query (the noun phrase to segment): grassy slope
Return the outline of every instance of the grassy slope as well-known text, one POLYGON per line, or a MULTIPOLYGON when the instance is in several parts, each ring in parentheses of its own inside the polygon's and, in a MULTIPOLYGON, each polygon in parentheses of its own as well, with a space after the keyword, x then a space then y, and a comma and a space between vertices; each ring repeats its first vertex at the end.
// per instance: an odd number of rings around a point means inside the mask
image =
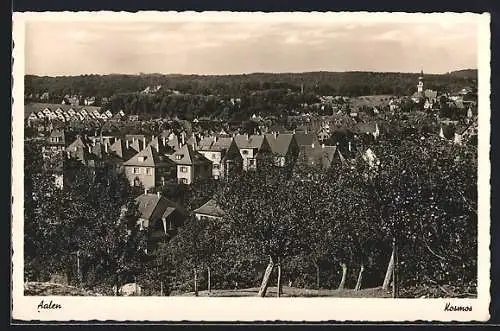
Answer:
POLYGON ((89 292, 72 286, 53 283, 45 282, 29 282, 24 284, 24 295, 29 296, 45 296, 49 295, 58 296, 100 296, 100 294, 94 293, 89 292))
MULTIPOLYGON (((357 291, 351 289, 337 290, 321 290, 303 289, 284 286, 283 289, 283 297, 342 297, 347 298, 351 297, 356 298, 356 297, 371 298, 391 298, 391 293, 383 290, 379 287, 375 288, 364 289, 357 291)), ((242 297, 257 296, 259 288, 247 288, 249 289, 227 290, 214 290, 209 293, 206 291, 200 291, 198 296, 229 297, 242 297)), ((276 297, 277 292, 276 287, 269 287, 267 292, 266 297, 276 297)), ((194 296, 193 291, 188 293, 178 294, 184 296, 194 296)))

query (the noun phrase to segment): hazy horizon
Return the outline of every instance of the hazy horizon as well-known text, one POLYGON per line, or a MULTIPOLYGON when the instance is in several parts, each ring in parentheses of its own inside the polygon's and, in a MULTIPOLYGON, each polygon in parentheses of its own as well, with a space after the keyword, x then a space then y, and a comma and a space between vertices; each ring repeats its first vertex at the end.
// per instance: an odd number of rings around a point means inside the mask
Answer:
POLYGON ((441 19, 423 22, 350 22, 324 21, 277 22, 231 21, 227 22, 181 21, 154 22, 144 21, 30 21, 26 22, 25 57, 25 74, 41 76, 63 76, 123 74, 128 75, 148 74, 177 75, 237 75, 261 73, 347 72, 351 71, 417 73, 421 70, 429 74, 442 74, 453 71, 478 68, 477 41, 478 22, 472 18, 457 20, 441 19))
MULTIPOLYGON (((67 77, 90 76, 94 75, 97 76, 108 76, 115 75, 134 76, 138 76, 145 75, 143 76, 153 75, 176 76, 242 76, 247 75, 270 74, 304 74, 325 72, 326 73, 346 73, 363 72, 378 73, 401 74, 415 74, 420 73, 420 70, 412 72, 390 71, 363 71, 359 70, 339 71, 333 71, 320 70, 316 71, 287 72, 247 72, 227 74, 210 74, 188 73, 162 73, 158 72, 140 73, 108 73, 104 74, 94 73, 85 73, 70 75, 44 75, 30 74, 26 73, 25 76, 49 77, 53 78, 62 77, 67 77)), ((443 75, 452 72, 467 70, 479 70, 476 68, 460 68, 452 71, 436 73, 434 72, 425 72, 424 70, 424 75, 443 75)))

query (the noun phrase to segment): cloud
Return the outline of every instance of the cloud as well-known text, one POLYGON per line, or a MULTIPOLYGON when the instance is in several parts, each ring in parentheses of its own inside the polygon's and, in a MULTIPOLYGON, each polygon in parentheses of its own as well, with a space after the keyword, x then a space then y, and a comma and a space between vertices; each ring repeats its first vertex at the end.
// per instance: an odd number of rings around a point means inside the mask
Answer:
POLYGON ((363 70, 388 71, 415 71, 423 67, 428 72, 444 72, 460 68, 477 66, 477 28, 475 22, 445 23, 437 21, 428 23, 359 22, 332 21, 308 22, 255 22, 251 21, 209 22, 202 21, 158 22, 110 22, 100 21, 52 22, 32 21, 26 25, 26 73, 53 75, 92 73, 111 73, 164 72, 209 74, 214 73, 236 73, 262 71, 363 70))

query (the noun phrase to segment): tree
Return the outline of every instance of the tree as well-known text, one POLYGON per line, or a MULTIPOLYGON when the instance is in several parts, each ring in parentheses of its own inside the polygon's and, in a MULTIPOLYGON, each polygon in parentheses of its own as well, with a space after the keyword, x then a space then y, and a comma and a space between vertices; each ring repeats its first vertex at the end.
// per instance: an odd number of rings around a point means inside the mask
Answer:
MULTIPOLYGON (((269 258, 269 263, 263 277, 259 295, 265 296, 271 274, 275 266, 280 270, 284 259, 292 256, 305 246, 302 228, 306 221, 304 210, 308 210, 307 202, 311 200, 298 186, 301 182, 290 177, 290 169, 277 167, 274 165, 272 156, 258 160, 258 170, 246 172, 223 183, 223 188, 217 198, 221 206, 229 215, 232 221, 233 235, 239 239, 242 244, 255 250, 269 258)), ((278 296, 280 293, 281 280, 278 276, 278 296)))
POLYGON ((427 283, 431 281, 441 282, 445 279, 449 281, 463 283, 474 281, 475 277, 473 270, 477 261, 475 253, 477 248, 477 221, 476 170, 475 165, 476 155, 475 146, 461 146, 451 145, 437 138, 431 137, 424 139, 409 137, 403 141, 396 137, 375 148, 375 152, 381 160, 381 170, 369 179, 369 188, 373 195, 379 217, 382 219, 387 245, 393 237, 399 254, 396 256, 394 265, 399 271, 401 284, 427 283))
POLYGON ((31 268, 31 279, 47 280, 54 272, 68 275, 69 281, 84 287, 99 288, 105 291, 118 281, 119 276, 125 278, 142 270, 140 266, 144 252, 142 248, 144 241, 143 233, 135 228, 137 213, 127 180, 123 176, 111 182, 98 171, 90 173, 86 167, 76 167, 79 163, 75 160, 71 186, 62 190, 56 188, 50 175, 46 173, 34 174, 33 204, 27 206, 25 240, 30 243, 25 258, 29 265, 37 265, 36 271, 31 268))

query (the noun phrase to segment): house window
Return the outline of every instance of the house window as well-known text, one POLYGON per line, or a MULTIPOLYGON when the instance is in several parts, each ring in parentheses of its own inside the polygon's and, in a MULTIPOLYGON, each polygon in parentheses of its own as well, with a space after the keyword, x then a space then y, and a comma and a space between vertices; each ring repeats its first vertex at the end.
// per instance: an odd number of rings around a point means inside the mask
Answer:
POLYGON ((243 155, 247 155, 248 153, 248 151, 247 150, 243 150, 242 153, 243 155))
POLYGON ((180 181, 182 184, 187 184, 187 179, 185 178, 181 178, 180 181))
POLYGON ((182 166, 181 168, 180 166, 180 172, 185 172, 183 173, 187 172, 187 167, 182 166))
POLYGON ((145 158, 144 156, 139 156, 138 159, 139 162, 144 162, 145 158))
POLYGON ((181 160, 182 159, 182 155, 178 154, 176 156, 176 160, 181 160))
POLYGON ((213 169, 217 169, 216 170, 220 169, 220 165, 218 164, 213 164, 213 169))
POLYGON ((139 174, 140 173, 140 169, 138 168, 133 168, 133 174, 139 174))
POLYGON ((249 159, 249 166, 255 166, 256 162, 255 164, 255 159, 249 159))
POLYGON ((212 155, 212 159, 216 159, 216 155, 214 152, 212 155))
POLYGON ((152 169, 150 168, 146 168, 146 175, 152 175, 152 169))

